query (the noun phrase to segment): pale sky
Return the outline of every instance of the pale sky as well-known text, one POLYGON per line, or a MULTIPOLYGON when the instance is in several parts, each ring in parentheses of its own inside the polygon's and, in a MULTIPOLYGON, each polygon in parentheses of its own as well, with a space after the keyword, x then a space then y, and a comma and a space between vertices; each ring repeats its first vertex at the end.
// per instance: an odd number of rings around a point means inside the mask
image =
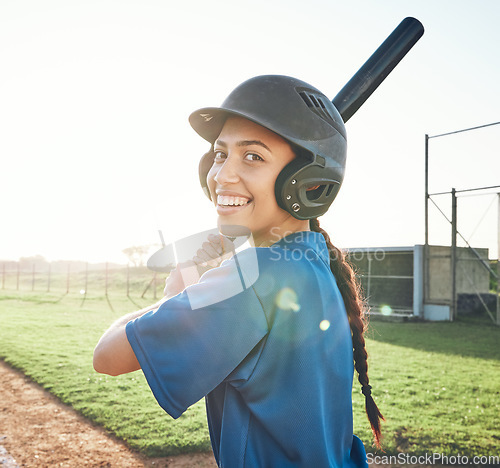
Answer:
MULTIPOLYGON (((348 165, 343 188, 322 222, 338 247, 415 245, 424 242, 424 137, 500 121, 500 67, 498 55, 500 6, 498 0, 343 1, 333 0, 171 1, 149 0, 1 0, 0 5, 0 201, 1 205, 0 260, 40 254, 51 260, 126 261, 120 250, 130 246, 159 242, 158 228, 169 242, 216 226, 216 212, 198 185, 197 164, 208 145, 189 127, 187 116, 199 107, 220 105, 232 89, 247 78, 262 74, 294 75, 320 89, 331 99, 405 16, 414 16, 422 22, 427 32, 348 124, 348 165)), ((430 191, 437 192, 500 184, 500 125, 468 133, 430 140, 430 191)), ((491 248, 490 257, 496 257, 498 196, 492 195, 459 199, 459 227, 474 246, 491 248)), ((450 227, 433 208, 431 243, 450 243, 450 227)), ((449 195, 436 199, 449 214, 449 195)))

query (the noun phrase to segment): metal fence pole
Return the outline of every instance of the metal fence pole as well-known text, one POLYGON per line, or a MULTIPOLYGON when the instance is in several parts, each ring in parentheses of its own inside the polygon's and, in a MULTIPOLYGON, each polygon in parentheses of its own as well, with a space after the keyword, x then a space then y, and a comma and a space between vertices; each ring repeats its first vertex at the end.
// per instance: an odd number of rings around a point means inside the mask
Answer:
POLYGON ((157 273, 155 270, 154 275, 154 280, 153 278, 154 284, 154 300, 158 299, 157 298, 157 273))
POLYGON ((84 292, 85 296, 87 294, 88 284, 88 276, 89 264, 90 263, 86 262, 85 280, 85 285, 84 292))
POLYGON ((367 255, 367 260, 368 264, 367 271, 367 288, 366 297, 372 297, 370 296, 371 290, 371 268, 372 258, 370 254, 368 252, 367 255))
POLYGON ((20 262, 18 262, 17 265, 17 275, 16 286, 16 290, 19 290, 20 274, 20 262))
POLYGON ((452 228, 451 251, 451 319, 454 320, 458 317, 457 304, 456 284, 457 256, 457 199, 455 191, 453 187, 451 192, 452 198, 452 228))
POLYGON ((128 262, 127 264, 127 268, 126 285, 127 297, 129 296, 129 292, 130 278, 130 268, 128 262))
POLYGON ((497 236, 498 240, 497 251, 497 286, 496 290, 497 294, 496 313, 497 325, 500 325, 500 193, 498 193, 498 219, 497 236))
POLYGON ((51 280, 51 263, 49 263, 48 266, 48 279, 47 288, 47 292, 50 292, 51 280))
POLYGON ((67 287, 66 294, 70 293, 69 292, 70 284, 70 263, 68 263, 67 274, 67 287))
POLYGON ((428 187, 429 171, 429 135, 425 133, 425 231, 424 248, 423 271, 423 300, 424 308, 429 296, 429 288, 430 270, 429 266, 430 262, 429 255, 429 191, 428 187))
POLYGON ((105 265, 105 294, 107 297, 108 293, 108 262, 106 262, 105 265))

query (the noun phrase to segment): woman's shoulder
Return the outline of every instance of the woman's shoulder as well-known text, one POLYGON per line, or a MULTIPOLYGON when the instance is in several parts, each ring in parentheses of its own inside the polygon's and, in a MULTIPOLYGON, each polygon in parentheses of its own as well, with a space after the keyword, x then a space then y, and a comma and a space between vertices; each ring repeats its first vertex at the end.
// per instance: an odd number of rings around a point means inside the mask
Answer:
POLYGON ((292 263, 298 267, 302 264, 313 262, 321 261, 329 266, 329 254, 327 246, 323 236, 319 233, 312 231, 298 231, 286 235, 270 246, 265 248, 259 248, 258 254, 264 263, 282 263, 280 262, 292 263))
POLYGON ((273 283, 286 283, 294 279, 303 280, 314 270, 316 277, 322 270, 327 277, 331 275, 328 249, 322 235, 311 231, 300 231, 289 235, 268 247, 250 247, 238 252, 228 262, 247 284, 267 282, 271 277, 273 283))
POLYGON ((239 250, 229 259, 223 261, 220 267, 206 273, 202 278, 201 283, 207 283, 212 291, 217 286, 228 293, 232 289, 242 292, 251 288, 260 296, 264 293, 268 294, 277 289, 288 287, 300 288, 300 285, 319 280, 330 283, 332 275, 329 264, 329 254, 322 234, 310 231, 301 231, 290 234, 268 247, 249 247, 239 250))

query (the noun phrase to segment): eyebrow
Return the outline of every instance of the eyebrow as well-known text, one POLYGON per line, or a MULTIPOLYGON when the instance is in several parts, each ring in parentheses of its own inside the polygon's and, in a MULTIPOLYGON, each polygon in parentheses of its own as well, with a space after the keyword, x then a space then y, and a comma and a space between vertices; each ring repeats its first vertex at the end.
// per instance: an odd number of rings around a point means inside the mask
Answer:
MULTIPOLYGON (((270 149, 266 144, 259 140, 241 140, 236 143, 237 146, 240 147, 256 145, 263 147, 268 151, 272 153, 270 149)), ((221 140, 216 140, 216 144, 227 148, 227 143, 221 140)))

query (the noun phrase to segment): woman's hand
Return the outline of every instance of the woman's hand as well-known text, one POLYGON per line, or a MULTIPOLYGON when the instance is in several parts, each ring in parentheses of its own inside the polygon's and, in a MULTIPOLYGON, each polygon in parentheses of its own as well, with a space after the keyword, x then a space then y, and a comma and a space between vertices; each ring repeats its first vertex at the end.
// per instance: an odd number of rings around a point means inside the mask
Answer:
POLYGON ((225 260, 231 257, 234 253, 234 245, 229 239, 223 236, 211 234, 198 250, 192 260, 177 264, 175 269, 170 274, 166 281, 164 295, 168 298, 172 297, 180 293, 187 287, 198 282, 202 274, 211 269, 219 266, 225 260))

